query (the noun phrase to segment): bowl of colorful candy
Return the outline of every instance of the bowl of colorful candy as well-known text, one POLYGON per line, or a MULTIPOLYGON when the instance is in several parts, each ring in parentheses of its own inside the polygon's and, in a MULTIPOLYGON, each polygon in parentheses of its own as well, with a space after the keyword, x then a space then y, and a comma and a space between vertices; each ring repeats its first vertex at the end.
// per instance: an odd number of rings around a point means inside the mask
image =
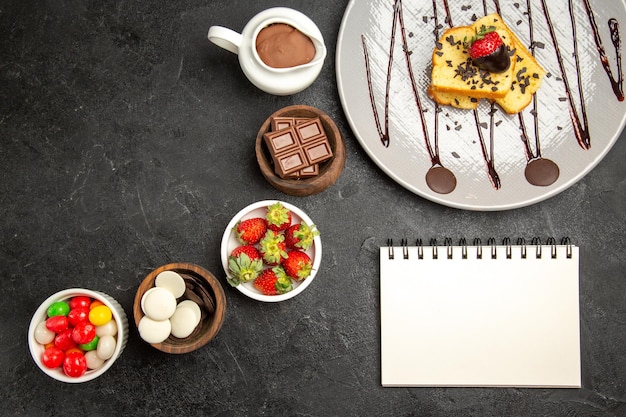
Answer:
POLYGON ((278 302, 292 298, 301 293, 313 282, 321 263, 322 249, 320 234, 311 218, 303 211, 294 205, 280 201, 267 200, 254 203, 242 209, 235 215, 225 229, 221 244, 221 259, 228 283, 250 298, 266 302, 278 302))
POLYGON ((191 352, 205 345, 215 337, 221 328, 225 317, 226 301, 225 295, 220 283, 211 272, 200 266, 188 263, 171 263, 157 268, 148 274, 139 286, 135 296, 133 311, 133 316, 141 338, 155 348, 165 353, 180 354, 191 352))
POLYGON ((128 338, 128 323, 126 314, 118 302, 108 295, 101 292, 78 288, 74 288, 57 292, 45 300, 35 312, 31 320, 28 333, 29 349, 34 361, 44 373, 57 380, 69 383, 79 383, 93 380, 107 371, 120 356, 126 345, 128 338))

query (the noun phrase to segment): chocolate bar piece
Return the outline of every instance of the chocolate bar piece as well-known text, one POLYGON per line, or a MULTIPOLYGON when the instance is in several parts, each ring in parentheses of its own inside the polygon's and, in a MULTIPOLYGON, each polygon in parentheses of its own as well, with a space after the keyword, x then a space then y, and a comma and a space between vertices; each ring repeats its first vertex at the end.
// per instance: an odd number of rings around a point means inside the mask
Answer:
POLYGON ((311 165, 320 163, 325 161, 332 157, 332 151, 329 144, 328 140, 320 140, 305 146, 304 149, 305 154, 308 160, 311 165))
POLYGON ((266 133, 263 137, 273 159, 275 164, 275 171, 280 177, 284 178, 306 167, 320 163, 332 158, 333 153, 319 117, 280 130, 266 133))
POLYGON ((311 118, 301 117, 286 117, 278 116, 271 119, 271 130, 276 131, 284 129, 300 123, 302 123, 311 120, 311 118))
POLYGON ((279 153, 285 152, 298 147, 299 145, 298 139, 295 132, 292 128, 287 128, 281 130, 264 134, 264 140, 270 151, 270 154, 273 156, 279 153))
POLYGON ((278 175, 284 178, 286 178, 288 175, 303 169, 308 166, 308 162, 302 150, 300 149, 296 149, 291 152, 286 152, 282 154, 276 155, 274 159, 275 163, 275 170, 278 175))
POLYGON ((305 178, 315 177, 315 176, 319 175, 319 164, 315 164, 310 166, 309 166, 302 169, 294 173, 290 174, 287 175, 286 178, 294 179, 305 178))
POLYGON ((315 118, 305 122, 301 123, 295 125, 294 128, 298 134, 300 140, 303 144, 311 142, 319 139, 327 141, 326 135, 321 122, 319 118, 315 118))

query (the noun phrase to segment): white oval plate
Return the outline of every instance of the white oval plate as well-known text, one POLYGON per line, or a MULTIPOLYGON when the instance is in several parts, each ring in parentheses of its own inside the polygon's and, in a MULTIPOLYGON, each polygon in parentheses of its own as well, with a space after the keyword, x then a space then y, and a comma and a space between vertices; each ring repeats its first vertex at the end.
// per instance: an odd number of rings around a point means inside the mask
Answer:
MULTIPOLYGON (((554 184, 541 187, 531 185, 524 176, 527 159, 519 119, 498 110, 494 117, 492 160, 502 185, 497 190, 490 181, 478 131, 483 131, 486 152, 490 154, 490 105, 483 100, 477 110, 478 124, 473 112, 442 105, 435 127, 435 104, 426 94, 430 83, 431 59, 435 43, 434 2, 403 0, 402 11, 410 59, 417 87, 425 112, 426 128, 432 144, 437 134, 441 163, 455 174, 458 186, 449 194, 438 194, 428 187, 424 178, 431 164, 402 45, 401 27, 397 23, 389 99, 389 148, 382 145, 375 122, 367 81, 363 42, 364 37, 370 58, 372 90, 382 124, 393 19, 394 0, 352 0, 346 9, 338 38, 336 61, 339 95, 348 120, 359 142, 374 162, 397 183, 423 197, 446 206, 474 210, 505 210, 531 205, 560 193, 581 179, 601 161, 618 138, 626 120, 626 102, 618 101, 599 57, 588 16, 582 1, 575 2, 575 15, 583 90, 588 114, 591 148, 584 150, 576 140, 565 91, 565 85, 541 0, 530 1, 535 41, 543 43, 544 47, 535 48, 536 58, 551 76, 545 78, 537 94, 538 127, 542 157, 553 161, 560 167, 560 176, 554 184)), ((497 11, 495 5, 499 4, 502 17, 508 25, 528 47, 530 40, 530 27, 526 2, 448 0, 453 25, 472 25, 472 15, 480 17, 497 11)), ((573 56, 572 27, 567 0, 548 0, 548 14, 552 21, 576 107, 581 114, 577 74, 573 56)), ((611 40, 608 22, 613 17, 626 28, 626 7, 622 1, 590 2, 613 76, 617 78, 616 52, 611 40)), ((534 151, 534 126, 531 103, 523 112, 531 146, 534 151)), ((443 2, 436 1, 440 37, 447 26, 443 2)))
MULTIPOLYGON (((277 302, 286 300, 294 297, 304 291, 311 283, 315 277, 321 263, 322 253, 321 237, 316 235, 312 246, 305 252, 309 255, 313 262, 311 275, 302 281, 296 282, 292 280, 293 288, 290 292, 283 294, 271 296, 260 293, 253 285, 253 282, 247 282, 239 284, 236 288, 242 293, 253 299, 266 302, 277 302)), ((228 264, 228 259, 229 255, 236 247, 240 245, 233 230, 236 224, 241 220, 258 217, 265 217, 266 209, 269 205, 276 203, 279 200, 267 200, 254 203, 240 210, 232 219, 227 226, 224 233, 221 244, 221 258, 223 269, 227 276, 229 275, 228 264)), ((292 214, 292 223, 299 223, 303 221, 310 225, 315 224, 308 215, 298 208, 288 203, 280 201, 292 214)))

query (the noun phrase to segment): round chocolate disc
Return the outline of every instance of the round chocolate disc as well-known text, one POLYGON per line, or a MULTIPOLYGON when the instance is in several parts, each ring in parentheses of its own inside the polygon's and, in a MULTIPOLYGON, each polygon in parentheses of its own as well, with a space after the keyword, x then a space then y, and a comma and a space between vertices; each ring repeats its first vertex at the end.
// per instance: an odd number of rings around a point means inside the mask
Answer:
POLYGON ((456 187, 457 181, 455 175, 448 169, 444 167, 440 166, 432 166, 428 171, 426 175, 426 182, 429 188, 435 192, 441 194, 448 194, 452 192, 456 187))
POLYGON ((530 184, 537 186, 548 186, 554 183, 558 179, 560 172, 558 165, 549 159, 539 158, 530 161, 525 168, 525 177, 530 184))

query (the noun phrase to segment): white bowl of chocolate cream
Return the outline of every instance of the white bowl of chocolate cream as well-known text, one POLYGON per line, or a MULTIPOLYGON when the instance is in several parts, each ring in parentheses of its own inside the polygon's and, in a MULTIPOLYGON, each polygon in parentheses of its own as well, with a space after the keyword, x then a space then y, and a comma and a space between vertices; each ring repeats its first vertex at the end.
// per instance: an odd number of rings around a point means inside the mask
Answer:
POLYGON ((208 39, 215 44, 238 55, 240 65, 247 78, 260 89, 268 93, 278 95, 289 95, 302 91, 313 83, 321 71, 327 52, 321 32, 314 22, 301 12, 286 7, 275 7, 260 12, 247 23, 241 34, 221 26, 210 26, 208 33, 208 39))

